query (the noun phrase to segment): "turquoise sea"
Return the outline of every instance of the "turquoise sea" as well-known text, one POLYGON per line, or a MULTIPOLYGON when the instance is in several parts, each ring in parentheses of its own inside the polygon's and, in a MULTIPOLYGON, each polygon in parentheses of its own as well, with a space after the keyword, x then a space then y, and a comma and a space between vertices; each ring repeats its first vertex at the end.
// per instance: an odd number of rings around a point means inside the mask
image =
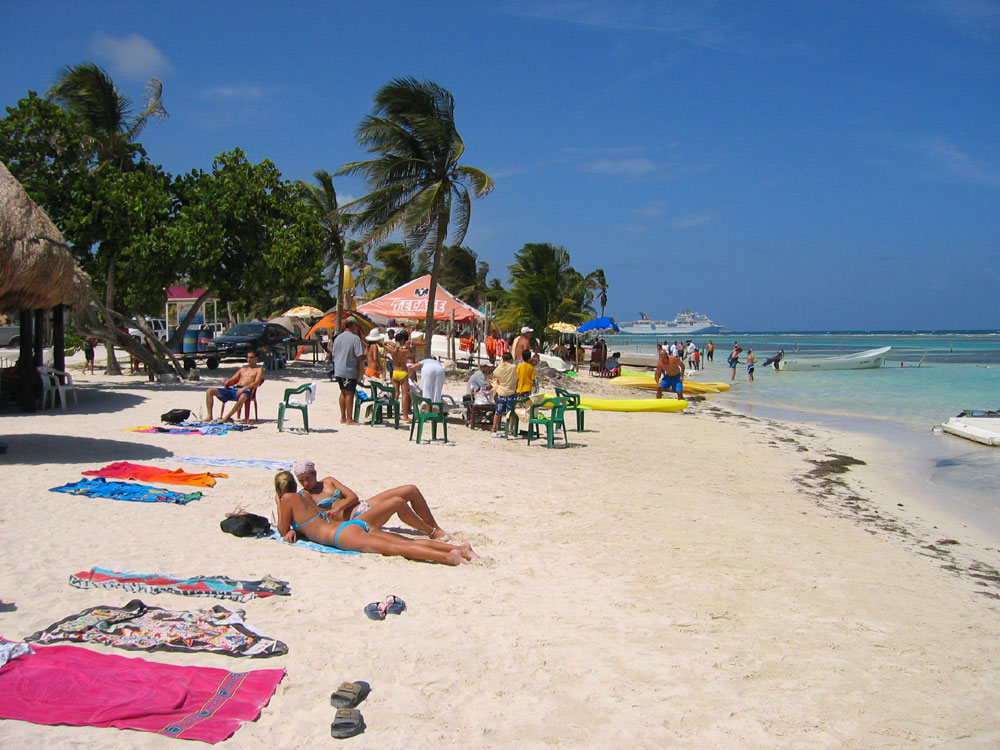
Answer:
MULTIPOLYGON (((791 332, 729 332, 695 339, 702 351, 710 338, 716 344, 716 356, 701 379, 730 381, 730 370, 725 360, 735 340, 746 350, 752 348, 758 360, 754 383, 748 382, 745 364, 740 364, 732 390, 712 397, 743 412, 870 434, 886 442, 914 472, 913 487, 931 501, 994 537, 1000 538, 1000 450, 948 435, 931 432, 933 427, 966 409, 1000 409, 1000 330, 983 331, 791 332), (878 370, 782 372, 762 367, 762 362, 782 348, 788 357, 793 354, 821 356, 858 351, 892 345, 887 364, 878 370)), ((650 336, 620 335, 606 338, 612 351, 655 354, 656 338, 650 336)))

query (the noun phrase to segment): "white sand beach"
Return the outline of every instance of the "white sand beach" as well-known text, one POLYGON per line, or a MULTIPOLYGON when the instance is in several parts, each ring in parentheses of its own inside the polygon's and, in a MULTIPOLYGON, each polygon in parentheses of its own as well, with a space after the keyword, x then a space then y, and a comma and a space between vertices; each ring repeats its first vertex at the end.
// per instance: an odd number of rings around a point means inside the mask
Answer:
MULTIPOLYGON (((131 433, 125 428, 156 423, 169 408, 204 409, 204 389, 234 368, 220 369, 199 383, 151 385, 141 376, 80 375, 78 408, 0 415, 7 454, 0 458, 5 511, 0 516, 0 600, 15 608, 0 612, 0 635, 17 640, 84 608, 134 599, 125 591, 80 590, 67 585, 69 575, 96 565, 184 575, 272 576, 291 582, 292 595, 237 603, 171 595, 139 596, 147 603, 171 609, 245 608, 249 624, 289 645, 287 657, 247 660, 216 655, 104 651, 172 663, 239 670, 284 667, 288 674, 258 721, 247 724, 224 745, 239 748, 331 747, 329 694, 344 680, 367 680, 373 692, 360 707, 369 729, 344 745, 361 748, 895 748, 994 748, 1000 746, 1000 590, 996 553, 905 511, 907 501, 879 479, 878 457, 851 453, 869 465, 833 474, 852 444, 846 438, 735 415, 706 400, 679 414, 589 412, 584 433, 569 432, 570 447, 555 450, 449 424, 449 444, 416 445, 391 427, 341 427, 337 421, 337 388, 319 367, 298 366, 270 373, 259 393, 258 429, 220 437, 131 433), (336 476, 363 495, 411 482, 421 487, 442 527, 481 553, 482 560, 455 568, 377 556, 325 554, 221 533, 218 523, 237 505, 270 517, 273 506, 273 470, 180 464, 171 455, 315 461, 320 474, 336 476), (48 492, 114 460, 230 474, 187 506, 119 502, 48 492), (309 435, 276 431, 276 406, 283 389, 315 379, 320 383, 309 435), (391 593, 406 599, 408 610, 379 623, 366 618, 362 607, 391 593)), ((147 733, 0 721, 0 748, 167 748, 177 741, 147 733)), ((583 375, 577 386, 584 392, 621 397, 622 392, 583 375)))

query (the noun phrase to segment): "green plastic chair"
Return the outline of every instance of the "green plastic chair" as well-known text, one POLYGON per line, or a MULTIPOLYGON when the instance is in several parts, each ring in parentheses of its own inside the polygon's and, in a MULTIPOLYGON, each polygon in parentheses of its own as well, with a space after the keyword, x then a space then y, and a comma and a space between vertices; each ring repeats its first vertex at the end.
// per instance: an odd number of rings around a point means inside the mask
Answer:
POLYGON ((278 407, 278 432, 283 431, 283 424, 286 409, 295 409, 301 411, 304 425, 305 432, 309 433, 308 416, 308 404, 312 402, 312 393, 315 383, 308 383, 296 388, 285 389, 283 398, 278 407), (294 396, 308 393, 308 396, 303 395, 301 399, 295 399, 294 396))
POLYGON ((415 432, 418 445, 421 439, 423 423, 430 421, 432 430, 432 436, 430 442, 437 439, 437 423, 443 424, 443 441, 447 444, 447 426, 445 406, 443 402, 434 402, 426 398, 411 393, 412 409, 413 409, 409 439, 412 440, 415 432), (425 411, 421 409, 424 404, 429 408, 425 411))
POLYGON ((355 422, 359 422, 362 407, 369 404, 374 403, 375 395, 374 383, 370 382, 368 384, 358 383, 356 387, 353 414, 353 418, 355 422), (362 393, 366 397, 363 399, 359 397, 362 393))
POLYGON ((401 411, 400 402, 395 396, 395 391, 393 387, 385 385, 374 380, 369 384, 373 400, 371 404, 370 423, 373 426, 387 417, 394 417, 394 428, 399 429, 401 411))
POLYGON ((576 411, 577 432, 584 432, 584 412, 587 408, 580 405, 581 398, 580 394, 570 392, 560 387, 555 387, 556 396, 566 399, 566 411, 576 411))
POLYGON ((528 430, 528 446, 534 437, 538 437, 538 426, 545 426, 547 435, 547 448, 554 448, 554 431, 559 427, 563 428, 564 442, 568 445, 564 416, 567 403, 565 398, 558 397, 554 398, 547 398, 537 404, 532 405, 529 411, 528 430), (552 409, 548 415, 539 415, 538 412, 547 409, 552 409))
POLYGON ((507 414, 504 430, 505 434, 505 438, 508 438, 512 431, 515 438, 519 436, 519 421, 520 419, 515 410, 521 407, 530 401, 530 397, 524 396, 515 400, 507 414))

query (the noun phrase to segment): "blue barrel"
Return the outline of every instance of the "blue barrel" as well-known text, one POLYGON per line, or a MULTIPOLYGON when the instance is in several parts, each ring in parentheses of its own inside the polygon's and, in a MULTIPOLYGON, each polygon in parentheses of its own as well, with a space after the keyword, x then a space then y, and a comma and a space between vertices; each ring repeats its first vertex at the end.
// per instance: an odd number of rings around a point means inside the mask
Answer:
POLYGON ((189 326, 185 332, 183 338, 183 353, 196 353, 198 350, 198 338, 200 330, 200 326, 189 326))

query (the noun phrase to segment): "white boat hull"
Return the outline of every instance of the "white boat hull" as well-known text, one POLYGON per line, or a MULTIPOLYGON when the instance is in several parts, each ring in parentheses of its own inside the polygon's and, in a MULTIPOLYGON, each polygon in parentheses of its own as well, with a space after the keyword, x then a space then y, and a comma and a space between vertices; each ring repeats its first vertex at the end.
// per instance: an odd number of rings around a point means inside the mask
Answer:
POLYGON ((953 418, 939 427, 945 432, 989 446, 1000 446, 1000 417, 982 417, 963 414, 953 418))
POLYGON ((883 366, 891 347, 883 347, 853 354, 824 357, 786 357, 779 361, 778 369, 785 371, 842 370, 875 369, 883 366))

